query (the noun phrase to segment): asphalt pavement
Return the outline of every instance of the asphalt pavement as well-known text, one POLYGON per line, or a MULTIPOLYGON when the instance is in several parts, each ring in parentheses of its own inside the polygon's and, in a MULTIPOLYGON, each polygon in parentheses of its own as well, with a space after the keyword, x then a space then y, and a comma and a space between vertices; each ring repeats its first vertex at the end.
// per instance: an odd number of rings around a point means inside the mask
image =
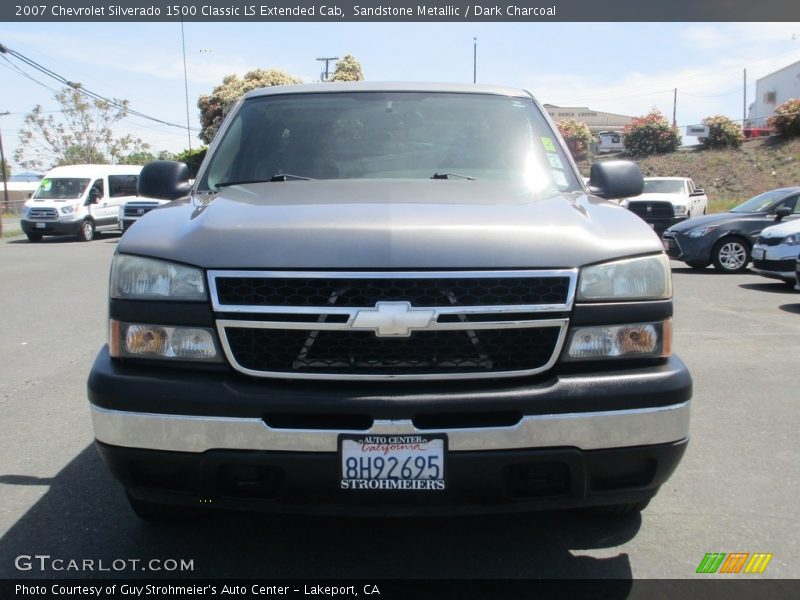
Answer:
POLYGON ((676 473, 640 517, 601 518, 575 511, 465 518, 368 519, 276 516, 224 512, 194 523, 154 526, 140 521, 129 510, 122 489, 110 476, 93 447, 85 384, 90 366, 106 335, 108 268, 118 237, 105 235, 88 244, 57 237, 32 245, 23 236, 0 239, 0 499, 0 578, 55 577, 286 577, 617 578, 695 578, 698 565, 707 552, 768 552, 774 555, 762 578, 792 578, 800 561, 800 523, 797 430, 800 414, 797 389, 800 341, 800 295, 788 286, 749 273, 727 277, 708 269, 698 273, 674 261, 675 330, 674 351, 687 363, 695 381, 691 444, 676 473), (191 561, 190 572, 152 571, 130 566, 109 572, 61 571, 32 565, 28 570, 18 556, 42 555, 69 560, 120 561, 164 559, 191 561))

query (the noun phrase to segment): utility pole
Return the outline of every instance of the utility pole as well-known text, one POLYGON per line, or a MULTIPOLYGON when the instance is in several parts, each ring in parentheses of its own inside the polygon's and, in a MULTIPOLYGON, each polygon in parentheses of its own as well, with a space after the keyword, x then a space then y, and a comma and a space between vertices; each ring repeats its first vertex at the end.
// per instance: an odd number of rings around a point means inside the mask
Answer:
POLYGON ((676 118, 677 96, 677 88, 674 89, 673 111, 673 120, 672 124, 673 128, 675 128, 677 124, 676 118))
MULTIPOLYGON (((2 166, 2 173, 4 197, 2 211, 0 211, 0 236, 2 236, 2 213, 8 210, 9 204, 7 185, 7 167, 4 154, 1 131, 0 133, 0 163, 2 166)), ((11 114, 7 111, 0 114, 0 116, 5 116, 11 114)))
POLYGON ((473 37, 473 84, 477 83, 476 82, 477 66, 477 37, 473 37))
POLYGON ((323 73, 321 73, 321 81, 326 82, 329 78, 329 64, 331 61, 335 61, 339 59, 339 57, 322 57, 315 60, 325 63, 325 69, 323 73))
POLYGON ((747 94, 746 95, 747 80, 746 67, 743 70, 743 120, 742 127, 744 128, 747 117, 747 102, 746 98, 747 94))
POLYGON ((185 91, 187 135, 188 139, 188 147, 190 154, 192 149, 191 136, 189 107, 188 84, 185 41, 183 18, 181 16, 181 37, 182 41, 183 63, 185 91))

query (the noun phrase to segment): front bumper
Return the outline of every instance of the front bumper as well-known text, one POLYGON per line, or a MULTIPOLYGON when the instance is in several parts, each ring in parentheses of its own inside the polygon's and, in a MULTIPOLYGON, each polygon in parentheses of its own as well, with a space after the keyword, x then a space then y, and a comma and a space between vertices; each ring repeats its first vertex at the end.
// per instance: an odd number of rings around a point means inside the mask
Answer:
POLYGON ((683 261, 703 262, 707 263, 711 263, 711 253, 715 240, 707 236, 702 236, 698 238, 692 238, 682 233, 678 233, 666 231, 662 235, 665 253, 671 258, 683 261))
POLYGON ((691 377, 677 356, 661 363, 613 370, 607 365, 592 372, 566 371, 536 378, 475 382, 332 385, 251 379, 226 370, 183 370, 112 361, 105 349, 98 356, 88 382, 96 440, 104 459, 134 497, 162 502, 232 508, 262 508, 276 512, 347 512, 387 514, 523 510, 643 501, 652 496, 672 472, 682 456, 688 438, 691 377), (444 433, 447 437, 447 491, 340 491, 339 487, 338 433, 366 434, 444 433))
POLYGON ((33 221, 22 219, 20 223, 23 232, 26 233, 46 235, 76 235, 80 230, 82 224, 82 220, 66 221, 33 221))
POLYGON ((758 244, 753 247, 753 255, 755 256, 759 251, 763 251, 763 258, 753 259, 752 267, 752 271, 768 278, 777 279, 793 284, 796 280, 795 272, 798 257, 797 255, 800 251, 796 246, 777 246, 771 247, 758 244))

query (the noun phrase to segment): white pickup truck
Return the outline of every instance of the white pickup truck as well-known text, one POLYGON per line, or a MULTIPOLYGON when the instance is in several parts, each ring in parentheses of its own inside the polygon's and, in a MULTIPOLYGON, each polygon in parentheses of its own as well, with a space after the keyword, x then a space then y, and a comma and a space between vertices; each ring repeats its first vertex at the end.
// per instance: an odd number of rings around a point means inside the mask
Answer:
POLYGON ((670 226, 690 218, 706 214, 708 210, 708 199, 703 189, 698 188, 690 178, 680 177, 650 177, 644 179, 644 192, 640 195, 626 200, 621 204, 645 220, 660 235, 670 226))

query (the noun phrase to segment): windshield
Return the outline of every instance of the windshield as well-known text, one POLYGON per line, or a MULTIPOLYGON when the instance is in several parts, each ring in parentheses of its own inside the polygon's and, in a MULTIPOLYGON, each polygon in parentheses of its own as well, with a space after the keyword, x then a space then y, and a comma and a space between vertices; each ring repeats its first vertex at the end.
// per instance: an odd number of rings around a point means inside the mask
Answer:
POLYGON ((786 196, 786 190, 774 190, 760 194, 733 208, 730 212, 743 213, 750 213, 763 212, 767 211, 772 204, 786 196))
POLYGON ((468 179, 521 180, 537 190, 581 190, 565 154, 532 99, 479 94, 407 92, 357 92, 300 94, 255 97, 244 102, 233 117, 200 180, 198 189, 212 191, 232 182, 277 181, 294 185, 303 178, 324 179, 372 179, 389 178, 412 179, 468 179))
POLYGON ((682 193, 684 190, 684 182, 680 180, 650 179, 645 179, 644 184, 644 193, 664 193, 673 194, 682 193))
POLYGON ((74 199, 82 197, 90 181, 88 178, 47 178, 42 180, 34 196, 34 199, 50 199, 57 200, 74 199))

